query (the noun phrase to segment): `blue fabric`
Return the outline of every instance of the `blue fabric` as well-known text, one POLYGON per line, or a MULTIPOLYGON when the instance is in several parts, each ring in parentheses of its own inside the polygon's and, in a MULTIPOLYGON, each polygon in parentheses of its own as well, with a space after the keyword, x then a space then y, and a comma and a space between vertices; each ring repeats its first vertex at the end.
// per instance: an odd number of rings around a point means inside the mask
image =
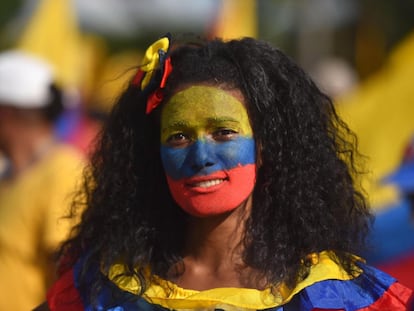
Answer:
POLYGON ((382 297, 387 290, 396 280, 390 276, 368 265, 361 264, 361 268, 365 271, 360 276, 355 279, 348 281, 332 280, 328 280, 316 283, 311 286, 306 288, 296 295, 292 301, 286 305, 284 311, 289 310, 312 310, 313 308, 330 309, 342 309, 348 311, 354 311, 371 305, 381 297, 382 297))
MULTIPOLYGON (((283 306, 266 309, 268 311, 309 311, 315 308, 328 309, 337 309, 349 311, 355 311, 373 304, 380 298, 395 281, 395 279, 383 272, 365 264, 359 264, 364 271, 360 276, 355 279, 347 281, 335 280, 329 280, 318 282, 306 288, 294 296, 292 300, 283 306)), ((142 298, 121 290, 108 279, 99 295, 96 309, 93 309, 85 294, 81 295, 85 306, 85 310, 89 311, 96 310, 122 311, 126 310, 131 311, 164 311, 169 309, 148 302, 142 298)), ((76 280, 83 260, 80 260, 75 267, 74 271, 75 275, 75 286, 79 286, 76 280)), ((91 269, 88 274, 91 276, 98 271, 91 269)))
POLYGON ((392 173, 381 180, 381 182, 386 184, 391 183, 389 184, 394 184, 399 188, 401 192, 406 193, 414 191, 414 161, 412 160, 402 164, 392 173))
MULTIPOLYGON (((96 305, 94 306, 91 302, 89 297, 90 293, 90 288, 86 291, 80 290, 79 277, 81 268, 86 260, 86 256, 80 258, 73 268, 75 286, 79 291, 84 306, 86 311, 120 311, 129 310, 133 311, 137 310, 144 311, 157 311, 168 310, 166 309, 149 303, 142 298, 136 296, 128 292, 123 291, 114 284, 108 280, 104 285, 98 296, 96 305)), ((86 277, 86 282, 92 282, 92 279, 97 276, 105 278, 100 272, 97 266, 88 269, 88 273, 86 277)))
POLYGON ((376 213, 373 227, 368 238, 371 246, 370 250, 363 255, 367 262, 374 265, 383 263, 400 257, 414 251, 414 223, 412 220, 411 215, 412 211, 408 199, 402 199, 401 201, 394 205, 388 207, 376 213))

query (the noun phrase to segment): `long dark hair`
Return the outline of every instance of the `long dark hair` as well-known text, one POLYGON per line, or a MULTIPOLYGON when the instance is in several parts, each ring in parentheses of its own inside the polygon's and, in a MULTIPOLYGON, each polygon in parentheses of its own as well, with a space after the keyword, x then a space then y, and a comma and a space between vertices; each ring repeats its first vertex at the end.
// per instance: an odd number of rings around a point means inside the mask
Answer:
MULTIPOLYGON (((370 215, 364 197, 354 185, 354 177, 358 172, 355 159, 357 153, 355 136, 338 116, 330 99, 320 91, 304 71, 279 50, 262 41, 246 38, 225 42, 217 39, 200 44, 184 44, 170 52, 173 70, 168 79, 165 94, 166 99, 181 85, 203 83, 240 89, 244 95, 260 157, 260 165, 253 197, 253 208, 247 223, 244 239, 245 250, 243 257, 245 264, 256 269, 269 284, 276 284, 282 281, 292 285, 307 274, 307 268, 303 261, 309 253, 325 250, 334 250, 336 260, 352 274, 350 253, 357 253, 364 244, 364 239, 370 223, 370 215)), ((104 274, 115 261, 122 259, 129 269, 129 273, 134 273, 140 278, 143 292, 148 284, 142 276, 144 268, 150 266, 153 273, 164 276, 172 265, 182 260, 180 253, 185 239, 186 215, 172 199, 165 178, 159 151, 159 110, 149 115, 145 114, 146 96, 135 86, 129 86, 120 97, 103 129, 97 149, 85 174, 85 184, 73 208, 85 208, 80 225, 76 227, 73 237, 63 245, 62 254, 71 259, 64 262, 70 265, 82 254, 86 256, 81 278, 91 266, 99 266, 104 274)), ((91 288, 99 289, 102 279, 96 274, 91 288)))

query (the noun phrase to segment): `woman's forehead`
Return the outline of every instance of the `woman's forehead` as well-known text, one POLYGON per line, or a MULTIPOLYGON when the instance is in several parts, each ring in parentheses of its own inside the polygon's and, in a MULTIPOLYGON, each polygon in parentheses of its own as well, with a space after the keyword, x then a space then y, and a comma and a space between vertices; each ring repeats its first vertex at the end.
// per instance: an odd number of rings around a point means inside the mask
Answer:
POLYGON ((190 86, 174 94, 163 107, 162 116, 173 117, 189 117, 195 114, 199 117, 203 114, 208 115, 214 114, 223 115, 230 115, 234 114, 234 118, 240 115, 247 115, 246 109, 245 109, 241 92, 237 90, 223 90, 222 88, 202 85, 196 85, 194 86, 190 86))
POLYGON ((199 105, 210 105, 218 103, 224 107, 229 108, 233 106, 244 106, 244 98, 240 90, 236 89, 231 89, 223 88, 219 86, 201 85, 190 85, 182 88, 170 97, 166 104, 167 106, 173 103, 178 105, 182 105, 184 104, 196 106, 199 105))
POLYGON ((199 126, 217 124, 237 124, 243 132, 251 134, 251 127, 247 111, 240 100, 241 94, 238 90, 233 90, 229 91, 216 87, 200 85, 191 86, 178 92, 170 98, 163 108, 161 115, 161 126, 163 131, 169 128, 174 128, 179 127, 180 123, 184 127, 199 126))

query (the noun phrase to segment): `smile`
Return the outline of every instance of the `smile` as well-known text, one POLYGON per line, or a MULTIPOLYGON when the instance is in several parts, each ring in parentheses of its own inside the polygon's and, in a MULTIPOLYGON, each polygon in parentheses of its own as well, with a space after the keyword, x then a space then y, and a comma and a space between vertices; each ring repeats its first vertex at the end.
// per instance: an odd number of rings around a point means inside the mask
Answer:
POLYGON ((193 183, 189 186, 193 187, 196 187, 207 188, 218 185, 225 181, 225 179, 214 179, 212 180, 202 181, 194 183, 193 183))
POLYGON ((198 193, 208 193, 216 191, 222 187, 225 183, 229 182, 229 176, 223 172, 218 172, 205 176, 199 176, 188 179, 184 182, 184 184, 188 190, 198 193))

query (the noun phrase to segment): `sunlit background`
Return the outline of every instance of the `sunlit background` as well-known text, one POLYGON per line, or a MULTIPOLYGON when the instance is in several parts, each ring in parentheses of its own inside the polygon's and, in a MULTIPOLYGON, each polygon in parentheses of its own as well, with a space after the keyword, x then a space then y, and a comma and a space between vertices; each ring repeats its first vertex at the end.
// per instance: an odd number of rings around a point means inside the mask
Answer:
POLYGON ((43 57, 56 66, 59 83, 68 93, 68 111, 56 129, 61 138, 85 151, 116 97, 134 72, 130 69, 139 64, 143 51, 148 44, 167 32, 186 39, 195 36, 232 38, 250 36, 269 41, 287 53, 308 71, 325 92, 333 98, 339 112, 358 135, 361 152, 366 156, 366 172, 361 181, 377 216, 372 237, 372 252, 366 255, 367 259, 400 278, 406 284, 414 288, 414 238, 413 209, 408 195, 414 190, 414 170, 408 164, 414 157, 409 145, 414 133, 414 1, 400 0, 145 0, 2 0, 0 4, 0 50, 19 48, 43 57), (401 178, 407 187, 400 187, 401 178))

